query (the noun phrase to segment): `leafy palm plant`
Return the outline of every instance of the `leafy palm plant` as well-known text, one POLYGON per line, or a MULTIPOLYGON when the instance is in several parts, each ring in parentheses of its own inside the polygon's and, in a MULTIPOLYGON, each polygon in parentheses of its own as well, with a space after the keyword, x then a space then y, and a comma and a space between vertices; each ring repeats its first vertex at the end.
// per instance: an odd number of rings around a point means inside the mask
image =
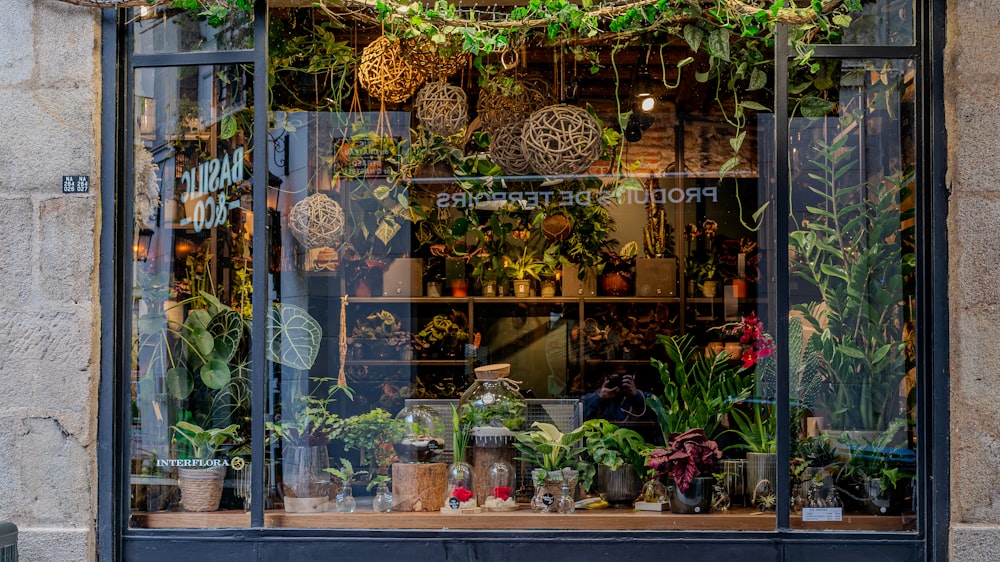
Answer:
POLYGON ((709 437, 716 434, 723 418, 734 409, 735 405, 751 396, 752 380, 749 370, 741 366, 733 366, 724 352, 712 357, 705 357, 700 347, 695 346, 693 335, 669 336, 659 334, 656 341, 665 348, 668 362, 652 358, 651 363, 658 370, 663 386, 663 394, 647 396, 647 404, 656 414, 665 442, 669 442, 672 435, 685 432, 691 429, 702 428, 709 437))

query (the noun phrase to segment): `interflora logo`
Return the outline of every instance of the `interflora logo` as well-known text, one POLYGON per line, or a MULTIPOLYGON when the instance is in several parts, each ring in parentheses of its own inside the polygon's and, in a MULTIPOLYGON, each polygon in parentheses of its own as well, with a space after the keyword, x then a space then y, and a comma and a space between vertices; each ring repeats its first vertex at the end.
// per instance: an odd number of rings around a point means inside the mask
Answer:
POLYGON ((233 458, 213 459, 157 459, 156 466, 159 467, 201 468, 230 467, 236 471, 242 470, 246 465, 246 461, 241 457, 231 457, 233 458))

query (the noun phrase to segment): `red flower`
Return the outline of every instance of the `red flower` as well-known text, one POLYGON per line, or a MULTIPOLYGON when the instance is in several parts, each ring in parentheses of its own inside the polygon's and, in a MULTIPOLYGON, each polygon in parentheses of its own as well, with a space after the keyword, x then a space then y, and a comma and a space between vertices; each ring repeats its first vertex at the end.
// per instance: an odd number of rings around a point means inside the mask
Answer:
POLYGON ((492 494, 495 498, 500 500, 505 501, 509 499, 511 495, 511 491, 510 487, 504 486, 498 486, 493 489, 492 494))
POLYGON ((467 489, 460 487, 458 487, 453 490, 452 495, 461 502, 465 502, 472 498, 473 492, 467 489))

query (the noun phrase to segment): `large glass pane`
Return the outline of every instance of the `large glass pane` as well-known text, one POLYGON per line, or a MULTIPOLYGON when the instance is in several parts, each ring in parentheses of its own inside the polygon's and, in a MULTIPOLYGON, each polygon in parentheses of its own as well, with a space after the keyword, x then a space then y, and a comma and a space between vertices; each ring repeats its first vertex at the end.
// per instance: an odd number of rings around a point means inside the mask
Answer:
MULTIPOLYGON (((864 0, 841 2, 837 1, 827 2, 823 17, 838 25, 847 25, 842 29, 837 29, 822 39, 810 38, 810 42, 852 45, 883 46, 910 46, 915 44, 915 0, 864 0), (848 23, 845 17, 851 18, 848 23)), ((797 32, 793 26, 792 34, 797 32)), ((816 17, 811 15, 807 18, 816 17)))
POLYGON ((134 22, 132 47, 135 54, 151 54, 248 49, 253 47, 253 15, 251 10, 231 7, 216 11, 222 6, 215 6, 211 11, 200 6, 190 9, 181 9, 161 4, 156 6, 145 6, 137 8, 133 11, 134 22))
POLYGON ((231 527, 249 524, 250 399, 251 245, 253 240, 250 159, 250 72, 243 66, 199 66, 136 70, 135 74, 134 173, 135 234, 132 270, 131 475, 132 527, 231 527))
POLYGON ((773 215, 755 213, 774 197, 758 179, 758 112, 771 105, 766 68, 762 65, 737 117, 733 98, 714 100, 694 73, 710 69, 707 54, 689 66, 687 43, 627 47, 596 43, 578 60, 571 49, 533 48, 472 59, 383 35, 382 27, 345 13, 337 20, 324 10, 276 8, 270 14, 272 120, 269 132, 269 300, 284 329, 270 340, 281 351, 270 357, 270 493, 267 526, 357 528, 775 529, 774 508, 781 499, 774 488, 773 382, 757 373, 756 362, 770 353, 773 323, 765 255, 773 255, 773 215), (673 477, 650 472, 645 454, 691 428, 690 443, 717 449, 685 492, 708 494, 686 507, 677 499, 673 509, 701 516, 664 512, 654 489, 644 512, 631 504, 647 481, 674 486, 673 477), (547 463, 536 455, 545 438, 535 421, 566 435, 586 427, 592 447, 547 463), (572 518, 546 518, 533 512, 558 510, 565 482, 568 500, 583 502, 572 518), (621 441, 618 460, 603 460, 596 444, 606 432, 621 441), (769 426, 736 434, 734 416, 751 421, 759 411, 769 426), (534 477, 533 469, 582 468, 574 484, 561 472, 534 477), (524 145, 566 126, 560 145, 524 145), (489 480, 493 463, 507 461, 510 480, 489 480), (401 59, 415 60, 429 78, 399 66, 401 59), (439 422, 411 424, 423 411, 439 422), (611 506, 585 510, 602 496, 611 506), (748 449, 765 459, 750 466, 748 449))
POLYGON ((789 379, 794 427, 792 478, 795 527, 915 531, 916 436, 914 322, 915 318, 914 165, 914 68, 910 60, 838 60, 831 65, 833 86, 823 92, 828 107, 794 114, 789 121, 791 215, 788 220, 790 270, 789 379))

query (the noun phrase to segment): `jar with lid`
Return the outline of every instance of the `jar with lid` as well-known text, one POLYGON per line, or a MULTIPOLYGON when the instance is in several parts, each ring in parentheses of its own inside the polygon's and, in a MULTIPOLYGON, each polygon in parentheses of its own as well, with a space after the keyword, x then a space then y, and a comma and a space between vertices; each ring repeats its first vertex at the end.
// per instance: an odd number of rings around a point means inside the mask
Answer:
POLYGON ((496 462, 505 461, 513 465, 514 451, 513 443, 514 433, 524 425, 526 402, 520 393, 517 382, 509 379, 510 364, 503 363, 482 366, 475 368, 476 379, 460 398, 458 410, 462 424, 469 428, 472 446, 472 464, 474 469, 477 497, 486 498, 490 494, 489 469, 496 462))
POLYGON ((425 405, 411 405, 404 408, 397 414, 396 419, 406 422, 407 432, 405 437, 398 442, 393 443, 393 448, 400 461, 406 463, 428 463, 436 461, 444 449, 445 444, 444 435, 444 426, 440 416, 432 407, 425 405))
POLYGON ((515 487, 515 473, 512 464, 502 460, 494 463, 490 466, 488 474, 489 482, 489 494, 484 502, 484 508, 489 511, 517 511, 517 503, 514 495, 515 487))

